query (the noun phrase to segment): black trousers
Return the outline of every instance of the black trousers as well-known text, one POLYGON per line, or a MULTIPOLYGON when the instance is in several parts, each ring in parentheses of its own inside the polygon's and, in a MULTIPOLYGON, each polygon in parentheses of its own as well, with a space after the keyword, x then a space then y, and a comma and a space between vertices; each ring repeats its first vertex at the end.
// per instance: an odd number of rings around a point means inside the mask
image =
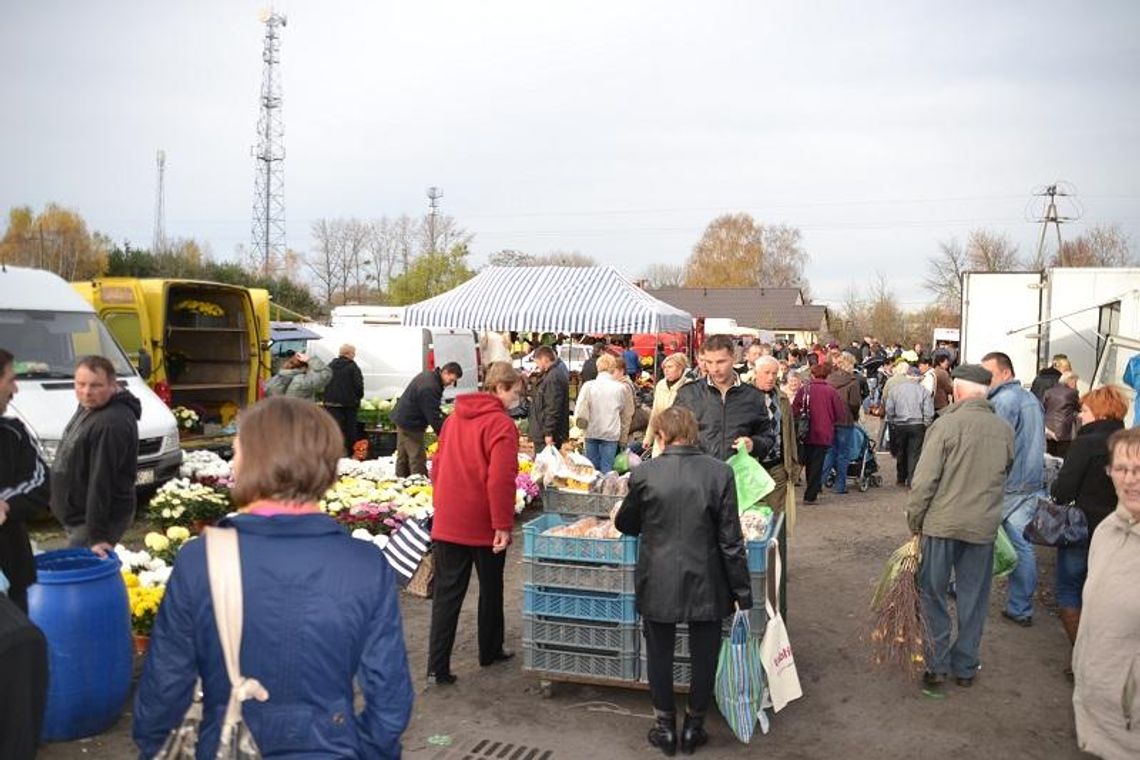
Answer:
POLYGON ((897 424, 892 427, 892 434, 896 439, 896 458, 897 481, 910 486, 921 451, 925 435, 925 426, 921 424, 897 424))
POLYGON ((434 587, 430 633, 428 674, 447 674, 451 672, 450 662, 460 613, 468 588, 473 564, 479 580, 478 625, 479 660, 481 665, 489 665, 503 649, 505 630, 503 603, 503 580, 506 552, 494 553, 491 547, 475 547, 434 540, 432 547, 434 570, 434 587))
POLYGON ((358 407, 334 406, 324 406, 336 422, 342 433, 345 444, 346 455, 351 458, 353 451, 353 446, 358 438, 357 421, 358 407))
POLYGON ((806 486, 804 496, 805 501, 815 501, 822 488, 823 466, 830 445, 805 444, 804 451, 806 462, 806 486))
POLYGON ((0 594, 0 671, 3 675, 0 679, 0 758, 7 760, 32 760, 37 754, 47 696, 48 674, 48 660, 46 640, 40 630, 11 602, 0 594))
MULTIPOLYGON (((690 641, 691 676, 688 711, 691 715, 704 716, 711 703, 715 681, 717 662, 721 638, 721 621, 688 622, 690 641)), ((675 714, 674 680, 673 676, 676 624, 644 620, 643 625, 647 647, 646 660, 652 702, 656 711, 675 714)))

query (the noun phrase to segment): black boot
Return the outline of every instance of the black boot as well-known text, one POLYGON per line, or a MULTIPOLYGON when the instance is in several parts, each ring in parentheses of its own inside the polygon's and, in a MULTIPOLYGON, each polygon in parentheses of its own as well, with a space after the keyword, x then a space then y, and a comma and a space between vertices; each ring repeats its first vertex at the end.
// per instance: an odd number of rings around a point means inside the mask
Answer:
POLYGON ((677 744, 676 721, 675 713, 655 710, 656 723, 648 732, 648 740, 650 745, 659 748, 664 755, 671 757, 675 755, 677 744))
POLYGON ((686 712, 680 739, 681 750, 683 754, 690 755, 699 747, 707 743, 708 735, 704 728, 704 715, 696 715, 686 712))

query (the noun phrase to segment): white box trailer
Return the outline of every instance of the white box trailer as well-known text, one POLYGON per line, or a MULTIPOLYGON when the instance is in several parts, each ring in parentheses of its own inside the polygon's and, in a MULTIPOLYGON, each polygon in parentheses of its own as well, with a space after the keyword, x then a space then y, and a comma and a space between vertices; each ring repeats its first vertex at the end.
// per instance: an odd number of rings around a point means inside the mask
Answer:
POLYGON ((968 272, 964 274, 962 292, 961 354, 965 362, 977 362, 989 351, 1002 351, 1011 357, 1017 375, 1026 386, 1055 354, 1066 354, 1081 379, 1079 387, 1083 391, 1103 382, 1094 377, 1110 336, 1140 337, 1140 268, 1056 268, 1037 272, 968 272))

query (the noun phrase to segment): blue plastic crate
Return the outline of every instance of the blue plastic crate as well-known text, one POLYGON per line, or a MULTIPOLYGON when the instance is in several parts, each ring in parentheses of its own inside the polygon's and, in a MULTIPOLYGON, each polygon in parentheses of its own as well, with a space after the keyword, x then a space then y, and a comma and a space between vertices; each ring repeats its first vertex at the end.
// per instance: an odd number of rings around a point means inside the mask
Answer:
POLYGON ((635 565, 622 565, 612 566, 593 564, 557 562, 558 561, 525 559, 523 563, 524 567, 524 583, 535 586, 564 588, 623 593, 635 593, 635 565))
POLYGON ((603 622, 626 623, 634 624, 637 620, 635 596, 631 594, 562 590, 524 585, 524 597, 523 614, 603 622))
POLYGON ((538 617, 531 615, 523 615, 522 641, 526 644, 536 644, 567 649, 603 651, 608 653, 637 655, 640 637, 637 624, 592 622, 569 619, 538 617))
POLYGON ((771 539, 777 536, 784 518, 782 514, 778 514, 769 522, 765 537, 759 540, 745 541, 750 574, 765 573, 767 569, 768 556, 771 539))
POLYGON ((543 514, 523 526, 523 559, 544 559, 616 565, 636 565, 639 540, 635 537, 625 536, 618 539, 601 539, 542 535, 547 529, 575 522, 556 514, 543 514))
POLYGON ((568 651, 539 644, 523 642, 523 669, 545 673, 608 679, 621 682, 637 682, 639 661, 636 653, 607 653, 568 651))

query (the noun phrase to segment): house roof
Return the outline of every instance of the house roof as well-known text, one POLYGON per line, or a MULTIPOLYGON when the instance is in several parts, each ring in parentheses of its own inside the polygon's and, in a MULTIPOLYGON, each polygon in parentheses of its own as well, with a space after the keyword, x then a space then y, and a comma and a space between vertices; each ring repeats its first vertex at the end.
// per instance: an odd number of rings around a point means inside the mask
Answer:
POLYGON ((801 289, 792 287, 748 287, 698 288, 670 287, 647 291, 654 297, 692 314, 709 318, 733 318, 741 326, 772 330, 820 330, 827 316, 827 307, 819 305, 803 304, 801 289))

